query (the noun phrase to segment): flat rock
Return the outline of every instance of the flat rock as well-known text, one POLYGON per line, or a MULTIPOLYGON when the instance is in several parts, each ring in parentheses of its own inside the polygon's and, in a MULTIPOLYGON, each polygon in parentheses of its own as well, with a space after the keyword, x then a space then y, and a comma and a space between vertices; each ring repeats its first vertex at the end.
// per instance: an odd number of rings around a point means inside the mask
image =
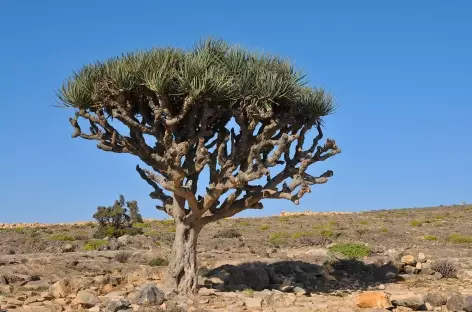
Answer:
POLYGON ((37 281, 31 281, 22 286, 25 289, 35 291, 45 290, 49 289, 50 285, 47 281, 39 280, 37 281))
POLYGON ((432 292, 425 295, 424 300, 425 302, 430 304, 434 307, 439 307, 446 304, 447 300, 447 296, 444 295, 444 294, 437 292, 432 292))
POLYGON ((407 307, 413 309, 420 309, 424 304, 424 300, 422 295, 409 292, 410 293, 405 293, 393 294, 389 297, 393 305, 407 307))

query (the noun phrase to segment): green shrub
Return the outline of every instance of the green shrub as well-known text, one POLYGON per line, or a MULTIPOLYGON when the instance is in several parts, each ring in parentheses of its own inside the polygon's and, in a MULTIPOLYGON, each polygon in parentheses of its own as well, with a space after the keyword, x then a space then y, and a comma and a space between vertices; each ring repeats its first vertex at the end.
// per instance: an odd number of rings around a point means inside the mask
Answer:
POLYGON ((436 218, 434 219, 441 220, 444 218, 442 216, 438 215, 434 217, 436 218))
POLYGON ((115 253, 114 259, 120 263, 124 263, 129 259, 130 255, 130 253, 129 252, 121 251, 116 254, 115 253))
POLYGON ((83 248, 86 251, 90 251, 97 250, 104 246, 106 246, 108 242, 105 240, 93 240, 86 243, 83 248))
POLYGON ((175 226, 175 220, 173 219, 168 219, 164 220, 160 220, 162 221, 158 222, 164 226, 175 226))
POLYGON ((427 235, 423 237, 424 240, 431 241, 436 241, 439 239, 435 236, 431 235, 427 235))
POLYGON ((303 237, 311 237, 316 236, 316 234, 311 232, 296 232, 291 235, 291 236, 293 239, 297 239, 303 237))
POLYGON ((134 222, 133 227, 138 228, 142 228, 140 229, 147 228, 151 227, 151 224, 146 222, 143 222, 139 223, 135 223, 134 222))
POLYGON ((213 237, 216 238, 235 238, 240 237, 243 235, 236 229, 225 229, 217 232, 213 237))
POLYGON ((114 237, 116 238, 124 235, 128 235, 132 236, 142 234, 143 230, 140 228, 128 227, 130 228, 117 228, 119 229, 109 226, 105 227, 99 227, 93 236, 94 238, 101 239, 107 237, 114 237))
POLYGON ((270 227, 268 224, 262 224, 264 225, 260 225, 258 228, 259 230, 264 231, 268 230, 270 227))
POLYGON ((240 221, 236 223, 241 226, 247 227, 251 225, 250 222, 246 221, 240 221))
POLYGON ((284 232, 276 232, 269 235, 269 242, 274 245, 281 245, 287 243, 288 240, 290 236, 288 233, 284 232))
POLYGON ((412 220, 408 223, 412 226, 415 227, 420 227, 423 223, 422 221, 416 220, 412 220))
POLYGON ((254 290, 250 288, 245 289, 243 290, 243 294, 249 297, 254 297, 254 290))
POLYGON ((320 235, 326 238, 332 238, 336 236, 336 234, 330 229, 325 229, 320 232, 320 235))
POLYGON ((169 261, 163 258, 157 257, 152 259, 148 262, 149 267, 150 266, 154 266, 152 267, 161 266, 167 266, 169 261))
POLYGON ((369 255, 371 251, 370 248, 364 245, 360 244, 355 244, 348 243, 344 244, 338 244, 333 246, 328 249, 333 252, 338 252, 342 254, 351 259, 356 258, 360 258, 365 257, 369 255))
POLYGON ((382 227, 381 229, 380 227, 380 232, 384 232, 384 233, 388 232, 388 229, 384 227, 382 227))
POLYGON ((73 241, 77 240, 73 236, 62 233, 58 233, 51 236, 50 237, 51 240, 60 241, 73 241))
POLYGON ((472 243, 472 236, 465 236, 460 234, 454 233, 455 234, 450 234, 447 239, 447 241, 457 244, 468 244, 472 243))
POLYGON ((367 225, 370 223, 366 220, 362 220, 358 222, 360 223, 359 224, 363 225, 367 225))

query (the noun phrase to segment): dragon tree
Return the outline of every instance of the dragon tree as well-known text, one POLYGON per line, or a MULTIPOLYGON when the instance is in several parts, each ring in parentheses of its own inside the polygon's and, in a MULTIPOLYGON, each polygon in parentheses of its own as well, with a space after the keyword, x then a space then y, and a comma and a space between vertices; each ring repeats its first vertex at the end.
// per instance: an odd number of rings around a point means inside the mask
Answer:
POLYGON ((96 141, 99 149, 107 152, 132 154, 138 157, 142 163, 136 166, 137 174, 153 188, 150 197, 161 202, 156 207, 173 218, 176 224, 176 233, 169 270, 169 276, 175 290, 184 294, 197 291, 197 271, 196 248, 198 235, 206 224, 232 216, 246 209, 262 209, 266 199, 285 199, 297 204, 313 185, 326 183, 333 174, 331 169, 317 176, 306 172, 310 166, 341 153, 334 140, 328 139, 323 143, 323 118, 334 111, 333 100, 321 88, 308 87, 304 74, 293 67, 290 62, 275 56, 251 52, 239 47, 231 46, 220 40, 204 40, 190 50, 159 48, 127 54, 85 66, 65 81, 57 96, 64 105, 74 109, 75 115, 68 120, 74 129, 72 137, 96 141))

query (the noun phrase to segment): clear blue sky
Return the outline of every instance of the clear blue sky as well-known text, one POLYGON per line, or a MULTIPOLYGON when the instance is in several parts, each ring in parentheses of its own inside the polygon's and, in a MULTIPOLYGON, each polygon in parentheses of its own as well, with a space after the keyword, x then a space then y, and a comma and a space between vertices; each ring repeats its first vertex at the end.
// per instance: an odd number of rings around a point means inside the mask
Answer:
POLYGON ((137 199, 145 217, 160 218, 165 216, 153 208, 154 202, 147 197, 150 189, 134 170, 137 160, 131 156, 115 155, 95 149, 95 143, 71 138, 72 130, 67 120, 73 111, 51 107, 56 102, 55 91, 72 71, 84 64, 137 49, 166 45, 188 48, 202 37, 210 36, 288 57, 307 72, 312 85, 321 86, 332 92, 340 106, 336 114, 327 119, 327 136, 334 138, 344 151, 326 164, 336 172, 329 184, 317 187, 297 206, 282 200, 266 202, 266 209, 256 214, 275 214, 283 210, 333 210, 352 211, 451 204, 472 200, 472 2, 467 0, 447 1, 347 1, 94 1, 42 1, 0 0, 0 103, 3 110, 0 116, 0 222, 48 222, 89 220, 97 205, 111 204, 121 192, 129 199, 137 199))

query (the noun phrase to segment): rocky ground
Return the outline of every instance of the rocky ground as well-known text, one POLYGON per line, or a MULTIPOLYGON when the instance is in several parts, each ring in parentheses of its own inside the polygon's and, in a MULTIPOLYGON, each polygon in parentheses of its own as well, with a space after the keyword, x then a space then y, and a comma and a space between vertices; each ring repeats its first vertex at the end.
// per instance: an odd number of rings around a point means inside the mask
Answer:
POLYGON ((165 286, 166 264, 175 229, 172 222, 151 220, 135 225, 143 230, 143 234, 109 239, 93 239, 96 226, 92 223, 53 225, 29 224, 0 226, 0 309, 10 311, 271 311, 472 311, 472 206, 458 206, 342 214, 327 213, 259 218, 227 219, 204 228, 199 240, 200 289, 198 295, 185 297, 170 293, 165 286))

